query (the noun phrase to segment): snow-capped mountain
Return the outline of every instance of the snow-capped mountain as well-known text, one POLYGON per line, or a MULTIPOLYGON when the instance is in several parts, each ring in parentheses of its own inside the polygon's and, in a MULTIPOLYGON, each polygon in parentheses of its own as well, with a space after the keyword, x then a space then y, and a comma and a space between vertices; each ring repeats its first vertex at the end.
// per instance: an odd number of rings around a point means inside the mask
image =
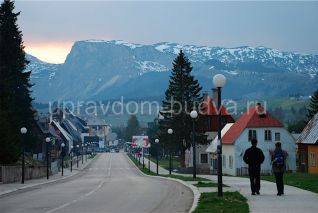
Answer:
POLYGON ((212 75, 222 72, 227 76, 228 80, 225 94, 231 98, 250 97, 257 97, 297 94, 311 94, 318 82, 318 56, 291 52, 286 52, 264 47, 251 47, 245 46, 234 48, 211 47, 191 45, 183 45, 175 43, 163 42, 150 45, 135 44, 116 40, 111 41, 97 40, 76 41, 64 64, 58 65, 53 65, 42 62, 31 57, 29 68, 33 70, 32 81, 37 84, 34 88, 35 98, 39 101, 45 101, 61 99, 83 100, 116 98, 122 96, 130 98, 137 97, 158 96, 163 95, 168 83, 169 75, 172 66, 172 62, 181 49, 188 56, 193 66, 193 72, 199 80, 205 90, 210 90, 212 75))

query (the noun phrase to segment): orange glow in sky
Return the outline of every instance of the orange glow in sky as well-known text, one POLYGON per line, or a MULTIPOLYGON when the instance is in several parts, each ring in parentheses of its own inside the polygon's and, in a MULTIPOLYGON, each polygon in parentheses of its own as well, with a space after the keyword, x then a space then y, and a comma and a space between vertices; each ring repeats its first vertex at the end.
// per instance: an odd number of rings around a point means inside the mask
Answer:
POLYGON ((58 63, 64 63, 65 60, 71 49, 73 43, 71 42, 52 42, 46 43, 48 42, 35 43, 29 42, 31 43, 25 42, 25 51, 30 54, 45 62, 60 64, 58 63))

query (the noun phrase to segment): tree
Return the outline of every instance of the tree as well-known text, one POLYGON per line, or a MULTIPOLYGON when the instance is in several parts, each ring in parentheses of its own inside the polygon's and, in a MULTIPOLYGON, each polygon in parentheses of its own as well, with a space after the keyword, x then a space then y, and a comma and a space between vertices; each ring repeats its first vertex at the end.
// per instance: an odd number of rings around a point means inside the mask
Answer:
POLYGON ((309 104, 307 108, 307 122, 309 122, 313 116, 317 113, 318 113, 318 88, 314 93, 310 100, 309 104))
POLYGON ((292 123, 289 123, 288 126, 288 131, 292 133, 301 133, 305 127, 306 126, 306 122, 303 120, 298 120, 300 121, 296 121, 292 123))
MULTIPOLYGON (((32 108, 32 99, 30 93, 31 84, 29 82, 31 72, 25 72, 25 69, 28 62, 25 57, 24 48, 22 38, 22 34, 17 24, 17 18, 20 13, 14 13, 14 3, 10 0, 4 0, 0 7, 0 88, 0 140, 0 161, 3 163, 9 163, 17 161, 21 152, 20 129, 23 125, 28 128, 28 137, 33 139, 32 130, 35 127, 34 112, 32 108)), ((26 143, 28 147, 32 144, 26 143)), ((27 139, 26 141, 32 141, 27 139)))
POLYGON ((165 93, 165 99, 162 104, 163 109, 160 113, 163 117, 163 119, 159 121, 160 141, 164 143, 165 148, 167 148, 171 151, 176 151, 180 153, 180 163, 181 167, 185 167, 185 150, 191 147, 191 143, 192 121, 189 115, 192 109, 198 109, 199 104, 202 100, 202 96, 200 93, 202 88, 196 79, 191 75, 192 69, 191 63, 180 49, 180 52, 173 62, 173 68, 170 76, 169 85, 165 93), (173 128, 173 134, 170 136, 166 133, 169 128, 173 128))
POLYGON ((125 138, 126 141, 130 141, 132 140, 132 136, 137 135, 140 133, 140 129, 139 122, 136 116, 137 115, 131 115, 128 120, 126 129, 125 138))

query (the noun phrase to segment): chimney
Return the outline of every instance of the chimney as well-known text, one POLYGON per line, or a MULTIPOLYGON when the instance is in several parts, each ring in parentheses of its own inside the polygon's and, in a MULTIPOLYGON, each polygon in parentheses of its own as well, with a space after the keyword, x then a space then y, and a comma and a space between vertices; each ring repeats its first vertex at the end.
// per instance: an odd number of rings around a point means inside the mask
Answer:
POLYGON ((203 93, 203 101, 207 101, 209 96, 208 97, 208 93, 209 92, 205 91, 203 93))

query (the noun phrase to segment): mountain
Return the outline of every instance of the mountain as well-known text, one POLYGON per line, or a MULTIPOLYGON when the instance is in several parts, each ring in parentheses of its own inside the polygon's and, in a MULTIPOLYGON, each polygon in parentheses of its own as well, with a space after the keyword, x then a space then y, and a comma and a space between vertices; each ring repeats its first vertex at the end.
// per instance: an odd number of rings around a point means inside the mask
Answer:
POLYGON ((50 95, 47 90, 48 87, 52 86, 53 81, 54 83, 56 73, 58 72, 61 65, 57 64, 52 64, 44 62, 33 56, 29 54, 26 54, 26 58, 29 62, 28 67, 27 65, 26 71, 31 71, 31 83, 35 85, 32 88, 33 93, 33 97, 37 100, 35 101, 40 101, 43 99, 40 97, 46 97, 44 96, 50 95))
POLYGON ((91 100, 112 99, 121 97, 134 98, 162 96, 167 87, 173 60, 178 52, 182 49, 192 62, 194 73, 206 91, 210 90, 212 86, 212 76, 217 73, 223 73, 227 78, 227 83, 224 89, 225 96, 229 98, 259 98, 271 96, 285 96, 297 94, 310 95, 318 84, 318 55, 314 55, 280 51, 264 47, 251 47, 245 46, 234 48, 211 47, 181 44, 165 42, 149 45, 134 44, 121 41, 87 40, 75 42, 64 64, 56 65, 42 62, 28 55, 30 62, 29 68, 33 70, 32 75, 32 82, 36 84, 34 88, 34 96, 37 101, 64 100, 91 100))

